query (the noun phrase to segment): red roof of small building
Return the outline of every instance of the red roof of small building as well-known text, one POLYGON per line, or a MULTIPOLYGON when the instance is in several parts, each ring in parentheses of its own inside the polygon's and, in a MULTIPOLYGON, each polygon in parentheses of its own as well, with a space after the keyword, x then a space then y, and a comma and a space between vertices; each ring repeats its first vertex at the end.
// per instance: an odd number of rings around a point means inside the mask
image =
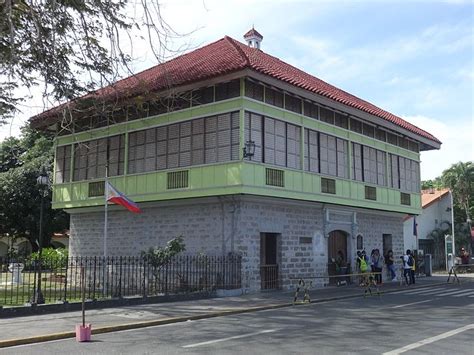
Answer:
MULTIPOLYGON (((196 82, 245 69, 250 69, 346 105, 384 119, 428 139, 441 143, 436 137, 400 118, 370 103, 331 85, 319 79, 256 48, 250 47, 227 36, 215 42, 148 69, 133 76, 120 80, 113 84, 86 95, 78 99, 93 98, 107 99, 131 97, 182 85, 196 82)), ((74 102, 70 102, 51 109, 29 119, 33 125, 39 125, 42 120, 59 113, 61 108, 74 102)))
POLYGON ((438 201, 450 192, 450 190, 446 188, 445 189, 441 189, 423 190, 421 192, 422 208, 424 209, 428 207, 435 202, 438 201))
POLYGON ((255 36, 261 39, 263 39, 263 36, 257 31, 253 28, 252 29, 248 31, 248 32, 243 35, 244 39, 250 37, 255 36))
MULTIPOLYGON (((445 189, 431 189, 421 190, 421 204, 423 209, 425 209, 432 205, 434 203, 440 200, 444 197, 449 194, 450 190, 447 188, 443 188, 445 189)), ((403 220, 404 221, 405 221, 413 217, 413 215, 406 215, 403 220)))

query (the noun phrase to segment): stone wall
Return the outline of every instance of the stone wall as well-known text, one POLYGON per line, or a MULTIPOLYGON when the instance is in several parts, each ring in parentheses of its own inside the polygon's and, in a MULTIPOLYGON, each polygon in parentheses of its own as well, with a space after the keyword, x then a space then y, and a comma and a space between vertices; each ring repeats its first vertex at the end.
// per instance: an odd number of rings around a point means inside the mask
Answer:
MULTIPOLYGON (((262 233, 275 233, 278 240, 278 261, 282 287, 286 289, 293 288, 300 277, 308 278, 327 275, 328 249, 328 233, 335 229, 342 230, 348 234, 348 255, 350 263, 355 264, 356 240, 355 236, 360 233, 364 236, 364 247, 368 254, 373 247, 382 250, 382 234, 392 234, 393 249, 396 256, 403 252, 403 234, 402 215, 323 205, 317 203, 251 196, 229 196, 217 198, 204 198, 158 203, 154 205, 142 206, 143 213, 137 215, 114 207, 109 209, 108 248, 108 255, 136 255, 150 247, 165 245, 168 240, 180 235, 184 237, 187 252, 194 253, 201 252, 210 255, 220 255, 232 252, 240 253, 243 258, 242 282, 244 287, 251 290, 260 290, 260 237, 262 233), (326 221, 328 209, 355 216, 355 220, 341 221, 341 224, 326 221)), ((104 212, 84 212, 71 214, 71 232, 70 251, 71 255, 103 255, 104 212)), ((317 278, 312 281, 318 285, 327 284, 327 279, 317 278)))

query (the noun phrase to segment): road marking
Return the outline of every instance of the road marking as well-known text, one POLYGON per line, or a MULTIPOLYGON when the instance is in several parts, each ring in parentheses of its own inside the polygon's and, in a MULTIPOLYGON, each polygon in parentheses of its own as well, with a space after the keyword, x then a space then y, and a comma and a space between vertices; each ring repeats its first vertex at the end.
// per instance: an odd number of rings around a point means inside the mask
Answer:
POLYGON ((447 289, 444 287, 440 287, 442 288, 436 288, 420 290, 415 290, 411 292, 407 292, 407 293, 414 294, 427 294, 435 292, 445 292, 447 289))
POLYGON ((430 293, 434 291, 443 291, 447 289, 444 287, 435 287, 437 288, 424 289, 420 290, 412 289, 407 289, 400 291, 393 292, 390 294, 415 294, 430 293))
POLYGON ((412 350, 431 343, 453 336, 460 333, 474 328, 474 324, 470 324, 456 329, 428 338, 422 340, 391 351, 383 353, 383 355, 394 355, 403 353, 407 351, 412 350))
POLYGON ((460 297, 474 295, 474 290, 471 290, 464 294, 455 295, 452 297, 460 297))
POLYGON ((407 306, 419 304, 429 302, 433 300, 431 299, 427 300, 425 300, 417 302, 410 303, 401 305, 396 305, 398 306, 389 307, 394 309, 396 308, 399 308, 407 306))
POLYGON ((217 339, 209 341, 192 344, 186 345, 182 347, 184 348, 192 348, 200 346, 212 344, 226 341, 231 340, 238 339, 255 336, 256 335, 270 333, 278 331, 276 329, 272 329, 270 330, 265 330, 258 332, 251 333, 240 335, 225 338, 217 339))
POLYGON ((444 293, 439 294, 439 293, 434 296, 438 297, 451 296, 456 294, 460 294, 461 292, 461 294, 466 292, 466 290, 461 290, 457 291, 452 291, 444 293))

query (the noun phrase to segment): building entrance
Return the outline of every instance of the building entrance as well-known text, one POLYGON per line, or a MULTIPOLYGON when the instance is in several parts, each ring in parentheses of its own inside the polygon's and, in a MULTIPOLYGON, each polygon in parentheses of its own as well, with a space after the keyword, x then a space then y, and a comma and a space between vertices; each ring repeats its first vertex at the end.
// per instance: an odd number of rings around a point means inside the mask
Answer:
MULTIPOLYGON (((332 276, 338 274, 338 272, 336 265, 336 261, 338 256, 338 251, 341 251, 343 255, 343 263, 344 267, 347 266, 348 257, 347 252, 347 233, 339 230, 334 231, 330 232, 328 240, 328 275, 332 276)), ((328 280, 330 285, 336 284, 337 281, 334 277, 328 280)), ((349 270, 346 268, 339 271, 339 273, 345 273, 349 270)))
POLYGON ((261 288, 262 290, 269 289, 279 289, 279 270, 278 259, 279 242, 278 244, 279 235, 274 233, 261 233, 260 238, 260 264, 261 288))

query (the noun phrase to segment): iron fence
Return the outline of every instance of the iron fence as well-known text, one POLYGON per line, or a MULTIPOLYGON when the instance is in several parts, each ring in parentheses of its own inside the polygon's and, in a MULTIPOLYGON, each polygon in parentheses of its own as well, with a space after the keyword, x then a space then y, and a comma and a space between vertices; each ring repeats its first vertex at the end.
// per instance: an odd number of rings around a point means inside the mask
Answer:
POLYGON ((279 265, 276 264, 272 265, 263 265, 260 267, 261 285, 261 289, 263 290, 267 290, 278 289, 279 287, 279 277, 278 266, 279 265))
POLYGON ((85 274, 85 290, 86 298, 90 300, 96 300, 139 296, 144 298, 153 296, 201 292, 211 292, 217 289, 236 289, 241 288, 241 256, 231 254, 226 256, 184 255, 174 257, 165 263, 157 263, 153 260, 141 257, 120 256, 116 257, 72 257, 64 261, 57 260, 19 259, 11 260, 4 258, 0 258, 0 306, 15 306, 36 302, 39 288, 46 303, 55 303, 79 301, 81 296, 81 268, 85 274))

